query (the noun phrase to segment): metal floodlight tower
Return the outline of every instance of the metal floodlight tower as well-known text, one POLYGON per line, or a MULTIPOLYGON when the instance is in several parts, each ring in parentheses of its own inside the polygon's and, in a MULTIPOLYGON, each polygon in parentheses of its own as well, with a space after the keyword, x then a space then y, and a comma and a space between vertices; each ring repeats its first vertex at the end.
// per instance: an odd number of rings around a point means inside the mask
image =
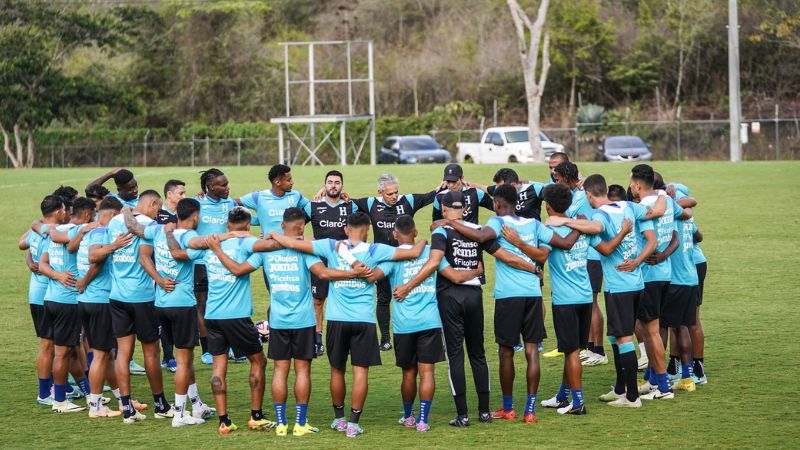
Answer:
POLYGON ((341 165, 347 165, 348 148, 353 155, 352 164, 357 164, 368 138, 370 146, 370 164, 376 164, 376 141, 373 47, 373 41, 355 40, 353 41, 327 41, 285 42, 281 43, 284 48, 285 99, 286 117, 271 118, 271 123, 278 124, 279 154, 279 163, 285 163, 284 136, 288 135, 289 139, 296 142, 300 148, 300 152, 304 151, 308 153, 302 164, 313 163, 323 165, 317 154, 327 144, 333 146, 332 136, 336 128, 331 129, 318 143, 313 138, 310 146, 288 126, 293 124, 306 126, 309 133, 315 137, 316 124, 338 124, 339 136, 339 160, 341 165), (320 79, 315 76, 315 49, 324 47, 345 47, 347 66, 347 76, 343 79, 320 79), (315 104, 317 84, 347 84, 347 114, 318 112, 315 104), (308 57, 308 68, 307 79, 291 79, 289 67, 290 62, 289 49, 293 47, 307 47, 308 57), (352 67, 353 54, 352 50, 353 44, 367 45, 368 78, 353 78, 352 67), (290 87, 295 84, 308 86, 308 113, 300 116, 292 112, 290 87), (369 109, 367 114, 359 114, 354 110, 353 91, 353 84, 368 84, 369 109), (347 133, 347 122, 368 121, 368 129, 358 144, 352 140, 348 146, 347 133))

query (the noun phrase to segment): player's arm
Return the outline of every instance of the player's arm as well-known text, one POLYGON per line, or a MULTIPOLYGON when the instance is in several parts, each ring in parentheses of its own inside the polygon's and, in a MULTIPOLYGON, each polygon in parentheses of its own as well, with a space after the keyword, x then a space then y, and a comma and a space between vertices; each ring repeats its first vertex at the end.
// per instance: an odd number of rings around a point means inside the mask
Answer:
POLYGON ((657 218, 662 217, 666 210, 667 200, 667 195, 658 195, 656 202, 652 207, 647 206, 647 214, 639 220, 649 220, 657 218))
POLYGON ((487 185, 475 182, 464 180, 463 184, 467 186, 468 187, 472 187, 476 189, 484 192, 488 194, 488 187, 487 185))
POLYGON ((692 218, 693 216, 693 209, 691 208, 683 208, 681 215, 678 217, 682 220, 687 220, 692 218))
POLYGON ((515 230, 511 227, 504 225, 502 229, 502 235, 507 241, 516 247, 526 255, 540 264, 544 264, 545 263, 550 252, 546 247, 535 247, 523 241, 515 230))
POLYGON ((420 194, 412 194, 414 199, 414 206, 413 204, 414 212, 418 210, 433 203, 436 197, 436 195, 443 187, 444 181, 438 187, 431 191, 426 193, 420 194))
POLYGON ((423 238, 417 241, 412 248, 408 249, 403 249, 399 248, 395 249, 393 258, 391 259, 394 261, 414 259, 420 257, 424 249, 427 244, 427 240, 423 238))
POLYGON ((83 293, 88 285, 96 276, 102 269, 104 263, 98 263, 94 264, 91 264, 84 277, 78 279, 75 286, 77 291, 80 293, 83 293))
POLYGON ((124 168, 118 167, 104 174, 87 184, 86 189, 93 185, 102 185, 110 179, 114 177, 119 171, 124 168))
POLYGON ((35 232, 43 236, 47 235, 50 239, 53 242, 61 244, 67 244, 70 240, 68 231, 58 231, 54 225, 49 225, 44 229, 45 224, 39 220, 35 220, 31 225, 31 229, 35 232))
POLYGON ((118 249, 126 246, 131 243, 133 235, 129 233, 122 233, 111 244, 94 244, 89 247, 88 261, 93 264, 105 261, 109 255, 118 249))
POLYGON ((516 269, 536 274, 538 273, 538 269, 535 265, 528 262, 510 252, 501 248, 499 248, 491 254, 497 259, 516 269))
MULTIPOLYGON (((434 250, 432 249, 429 254, 429 258, 423 265, 414 277, 405 283, 394 288, 394 297, 399 300, 405 299, 409 292, 420 284, 436 271, 440 264, 444 254, 444 252, 440 250, 434 250)), ((375 272, 379 271, 381 269, 376 269, 375 272)))
MULTIPOLYGON (((173 259, 183 261, 188 261, 189 259, 188 249, 183 249, 174 236, 174 227, 165 226, 164 230, 168 248, 173 259)), ((207 245, 204 237, 199 237, 199 236, 192 239, 203 239, 203 245, 207 245)))
POLYGON ((158 285, 168 293, 172 291, 177 283, 174 279, 167 277, 162 277, 157 271, 153 259, 153 247, 149 245, 140 245, 139 250, 139 262, 144 270, 158 285))
POLYGON ((208 242, 208 248, 213 251, 223 265, 228 270, 234 275, 238 277, 246 275, 256 270, 249 262, 238 263, 224 252, 221 247, 221 241, 217 235, 210 235, 207 240, 208 242))
POLYGON ((24 252, 24 258, 26 265, 31 272, 36 274, 40 274, 39 267, 38 263, 34 261, 31 253, 30 250, 28 250, 24 252))
MULTIPOLYGON (((567 236, 563 237, 552 231, 552 236, 549 241, 550 246, 565 250, 570 250, 574 245, 577 240, 581 234, 578 230, 573 229, 567 236)), ((537 261, 543 264, 543 261, 537 261)))
POLYGON ((43 253, 39 263, 39 270, 41 274, 46 276, 51 279, 56 281, 68 288, 74 287, 76 282, 74 275, 70 272, 59 272, 52 268, 49 263, 49 253, 43 253))
POLYGON ((593 247, 600 253, 605 256, 609 256, 615 251, 626 235, 632 231, 632 223, 630 219, 624 219, 621 224, 621 228, 615 237, 608 241, 602 241, 593 247))
POLYGON ((309 240, 300 239, 293 237, 289 237, 279 233, 271 233, 265 238, 271 239, 278 243, 282 247, 299 251, 310 254, 314 254, 313 241, 309 240))
POLYGON ((559 226, 567 226, 584 234, 591 235, 600 234, 603 230, 603 225, 600 221, 588 220, 581 218, 574 218, 576 219, 558 216, 550 216, 545 220, 545 225, 554 227, 559 226))
POLYGON ((480 261, 475 269, 465 270, 457 270, 451 266, 447 266, 439 271, 439 275, 443 276, 453 283, 460 284, 473 279, 483 274, 483 266, 480 261))
POLYGON ((28 244, 27 239, 29 235, 32 230, 26 230, 26 231, 19 239, 18 243, 18 247, 19 249, 24 251, 29 249, 29 245, 28 244))
POLYGON ((131 208, 127 205, 122 208, 121 213, 122 211, 124 222, 128 230, 133 234, 141 238, 145 237, 144 236, 144 231, 145 227, 137 221, 132 212, 131 208))
POLYGON ((684 208, 692 208, 696 207, 698 203, 696 199, 693 197, 686 196, 682 197, 678 200, 676 200, 676 203, 680 206, 684 208))
POLYGON ((478 229, 470 227, 464 224, 464 222, 460 220, 446 220, 446 225, 450 226, 468 239, 481 243, 489 241, 498 237, 493 229, 489 226, 485 226, 478 229))
POLYGON ((284 247, 274 239, 259 239, 254 242, 253 247, 253 252, 268 252, 283 249, 284 247))
POLYGON ((655 265, 660 263, 664 261, 678 248, 679 242, 678 235, 677 231, 673 230, 670 242, 663 252, 658 251, 657 249, 646 259, 646 263, 650 265, 655 265))
POLYGON ((646 243, 643 249, 635 259, 626 259, 624 262, 617 266, 617 270, 621 272, 630 272, 634 270, 648 257, 653 253, 657 246, 657 241, 655 231, 651 229, 642 231, 642 235, 645 237, 646 243))
POLYGON ((694 243, 701 243, 703 240, 703 235, 702 233, 699 229, 693 233, 693 237, 694 243))
POLYGON ((366 276, 366 281, 370 283, 374 283, 382 279, 386 276, 385 274, 380 268, 376 266, 371 272, 369 276, 367 278, 366 276))
POLYGON ((362 264, 356 269, 345 271, 326 267, 321 261, 311 266, 310 272, 317 277, 322 280, 332 281, 355 278, 366 278, 378 270, 371 270, 366 266, 362 264))
POLYGON ((70 253, 76 253, 79 249, 82 240, 87 233, 99 226, 99 222, 92 222, 85 225, 79 229, 75 235, 69 241, 67 245, 67 251, 70 253))

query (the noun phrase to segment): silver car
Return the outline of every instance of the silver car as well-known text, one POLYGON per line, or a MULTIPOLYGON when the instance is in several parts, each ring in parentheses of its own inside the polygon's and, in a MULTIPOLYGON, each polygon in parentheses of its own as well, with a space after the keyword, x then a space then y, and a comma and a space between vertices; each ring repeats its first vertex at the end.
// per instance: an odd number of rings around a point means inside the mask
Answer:
POLYGON ((597 147, 596 161, 621 162, 631 162, 652 161, 652 154, 648 145, 639 136, 612 136, 605 139, 601 145, 597 147))

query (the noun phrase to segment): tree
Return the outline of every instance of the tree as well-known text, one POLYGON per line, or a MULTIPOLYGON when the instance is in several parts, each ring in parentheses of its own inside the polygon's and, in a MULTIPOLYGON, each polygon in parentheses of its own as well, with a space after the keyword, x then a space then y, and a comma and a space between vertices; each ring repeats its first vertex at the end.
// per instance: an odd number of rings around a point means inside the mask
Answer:
POLYGON ((535 161, 544 162, 544 154, 541 147, 540 128, 541 102, 550 65, 549 52, 550 33, 545 33, 542 49, 542 65, 537 82, 537 68, 539 60, 539 49, 548 10, 549 0, 541 0, 535 21, 531 22, 526 13, 516 0, 508 0, 508 4, 516 30, 518 48, 525 84, 526 99, 528 107, 528 117, 529 139, 535 161), (529 35, 530 43, 526 44, 526 30, 529 35))
POLYGON ((91 116, 93 106, 111 103, 113 99, 111 91, 93 80, 85 77, 67 75, 61 63, 78 48, 93 46, 108 48, 120 41, 111 19, 105 16, 95 17, 73 10, 63 10, 41 3, 33 3, 17 0, 4 0, 0 5, 0 126, 4 141, 4 151, 15 168, 34 166, 34 144, 33 135, 36 128, 47 124, 55 118, 78 118, 91 116), (13 129, 16 152, 12 153, 8 125, 13 129), (23 155, 23 132, 26 141, 27 155, 23 155))

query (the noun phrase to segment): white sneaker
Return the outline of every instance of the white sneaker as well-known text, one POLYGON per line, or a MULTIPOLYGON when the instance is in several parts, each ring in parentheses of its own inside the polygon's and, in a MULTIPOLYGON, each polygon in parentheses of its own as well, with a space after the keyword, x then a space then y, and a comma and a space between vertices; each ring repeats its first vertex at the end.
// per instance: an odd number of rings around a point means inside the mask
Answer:
POLYGON ((587 349, 584 349, 579 352, 579 357, 580 361, 584 361, 591 357, 591 356, 595 354, 595 353, 587 349))
POLYGON ((126 424, 132 424, 136 422, 145 420, 146 416, 138 411, 135 411, 135 414, 129 417, 125 418, 123 418, 123 423, 126 424))
POLYGON ((88 414, 90 418, 97 418, 116 417, 122 415, 122 412, 118 410, 112 410, 105 406, 101 406, 99 410, 95 410, 91 409, 88 414))
POLYGON ((646 400, 663 400, 674 399, 674 393, 672 390, 665 392, 660 391, 658 388, 648 393, 640 396, 641 399, 646 400))
POLYGON ((174 407, 170 406, 168 410, 164 412, 160 412, 156 411, 154 413, 154 417, 157 419, 174 418, 175 416, 175 411, 174 407))
POLYGON ((106 405, 111 402, 111 398, 107 397, 101 397, 101 405, 106 405))
POLYGON ((581 363, 584 366, 593 366, 604 365, 608 364, 608 359, 606 355, 602 355, 593 353, 591 357, 581 363))
POLYGON ((642 354, 640 358, 638 360, 638 370, 641 371, 646 370, 649 364, 649 360, 647 354, 642 354))
POLYGON ((558 414, 563 415, 570 411, 572 408, 572 401, 565 406, 558 408, 557 411, 558 414))
POLYGON ((657 385, 653 385, 648 382, 650 381, 645 381, 645 383, 639 385, 638 387, 638 391, 639 395, 643 395, 648 394, 656 390, 657 389, 657 385))
POLYGON ((642 404, 640 398, 638 398, 632 402, 628 400, 626 396, 622 396, 618 399, 608 403, 608 405, 614 407, 637 408, 641 408, 642 404))
POLYGON ((61 402, 53 402, 52 409, 53 412, 60 413, 78 412, 86 409, 86 407, 77 405, 67 400, 61 402))
POLYGON ((560 408, 564 406, 564 405, 568 405, 570 403, 567 401, 558 401, 557 396, 553 396, 552 398, 545 400, 541 401, 541 406, 545 407, 546 408, 560 408))
POLYGON ((191 414, 193 418, 200 419, 207 419, 214 416, 216 412, 216 409, 209 406, 203 403, 198 407, 193 407, 191 414))
POLYGON ((613 388, 612 388, 608 393, 604 394, 599 397, 599 400, 605 402, 612 402, 625 397, 625 394, 618 394, 615 392, 613 388))
POLYGON ((189 425, 197 425, 205 423, 204 419, 192 417, 194 416, 184 414, 184 415, 180 417, 176 416, 172 418, 172 427, 176 428, 189 425))
POLYGON ((143 375, 146 373, 145 368, 138 364, 133 360, 131 360, 129 364, 129 371, 130 375, 143 375))

